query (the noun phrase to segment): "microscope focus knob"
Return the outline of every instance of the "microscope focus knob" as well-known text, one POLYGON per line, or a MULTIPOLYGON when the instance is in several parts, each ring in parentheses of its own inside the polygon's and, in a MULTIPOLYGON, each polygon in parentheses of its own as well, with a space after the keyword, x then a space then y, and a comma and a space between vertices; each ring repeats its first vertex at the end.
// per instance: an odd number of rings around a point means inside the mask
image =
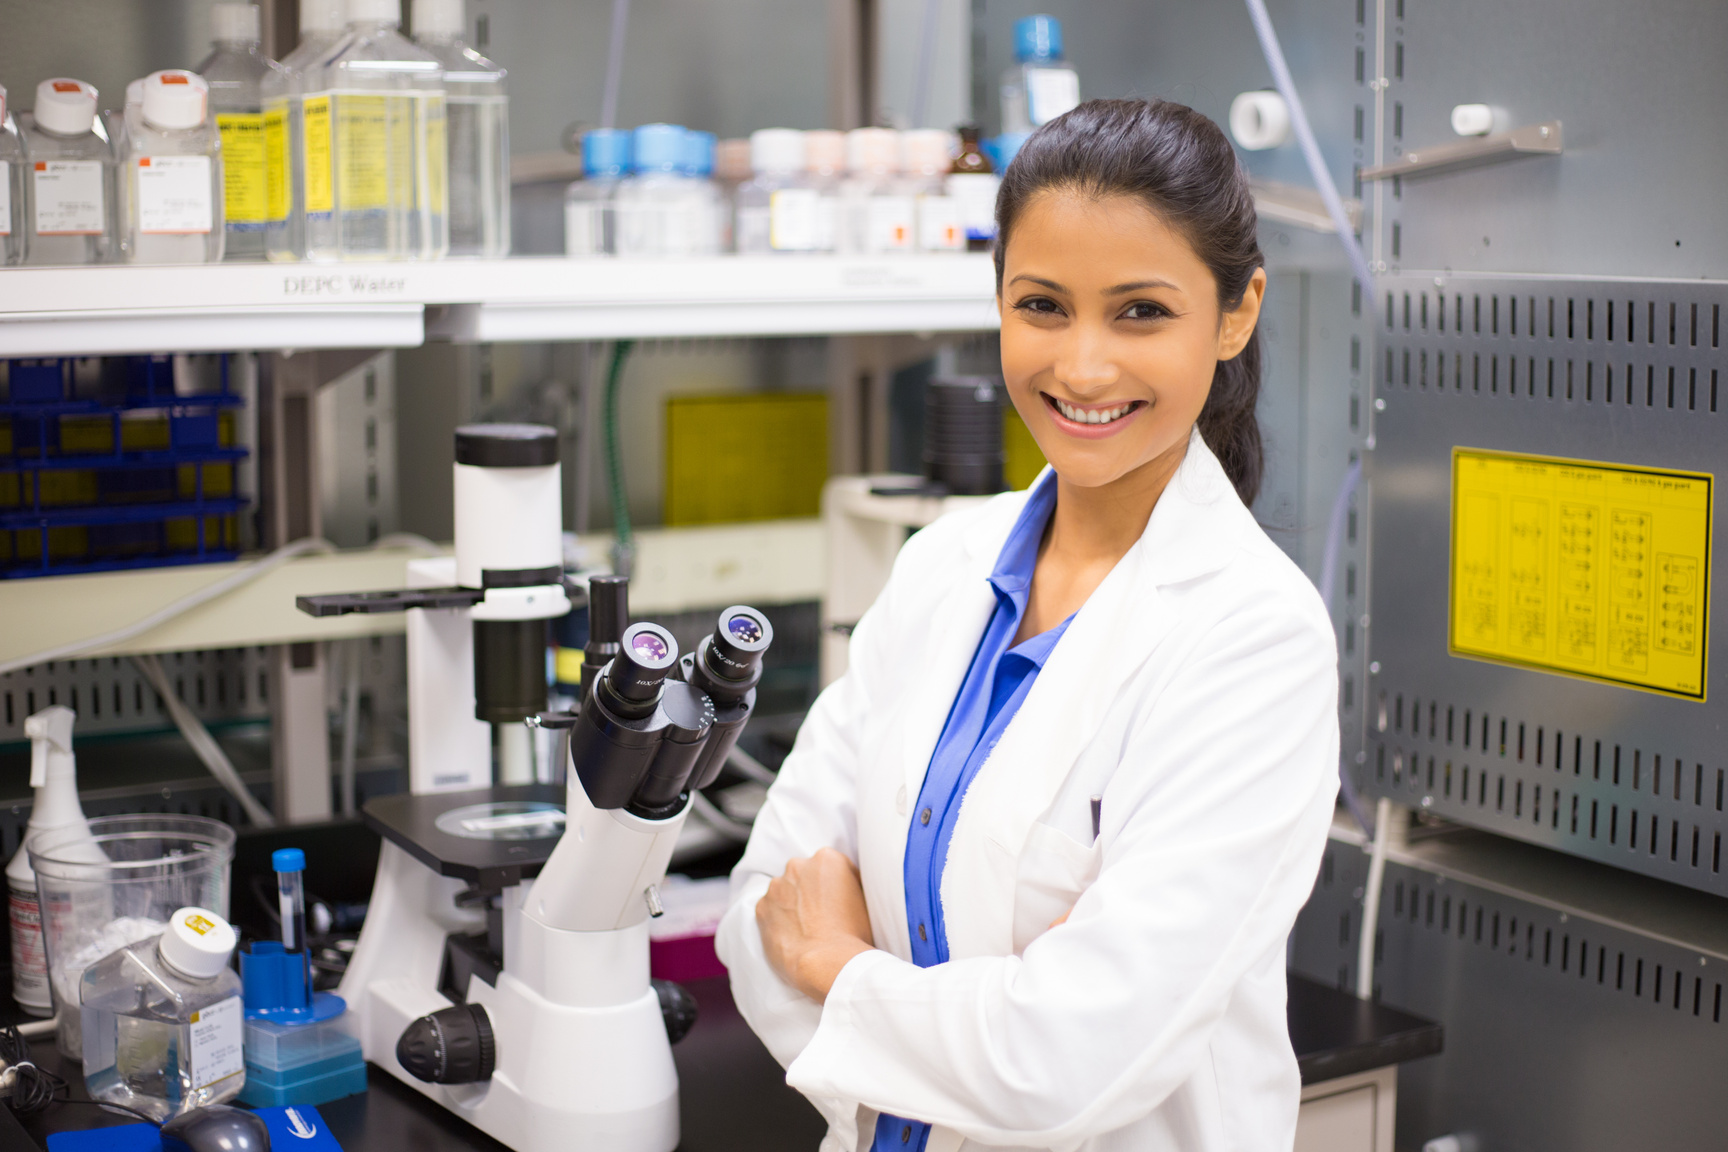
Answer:
POLYGON ((480 1082, 490 1079, 495 1067, 495 1041, 489 1018, 484 1008, 477 1004, 460 1004, 422 1017, 412 1022, 403 1032, 396 1045, 396 1057, 402 1068, 424 1083, 457 1084, 480 1082))

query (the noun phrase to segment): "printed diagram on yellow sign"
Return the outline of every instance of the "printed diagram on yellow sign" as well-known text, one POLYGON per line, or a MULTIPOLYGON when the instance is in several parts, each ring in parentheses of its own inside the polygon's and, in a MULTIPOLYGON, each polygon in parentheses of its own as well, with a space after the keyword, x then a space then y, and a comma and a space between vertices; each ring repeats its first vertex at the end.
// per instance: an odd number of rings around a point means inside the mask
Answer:
POLYGON ((1703 701, 1706 688, 1712 475, 1456 448, 1453 454, 1452 551, 1449 649, 1456 655, 1505 662, 1703 701))

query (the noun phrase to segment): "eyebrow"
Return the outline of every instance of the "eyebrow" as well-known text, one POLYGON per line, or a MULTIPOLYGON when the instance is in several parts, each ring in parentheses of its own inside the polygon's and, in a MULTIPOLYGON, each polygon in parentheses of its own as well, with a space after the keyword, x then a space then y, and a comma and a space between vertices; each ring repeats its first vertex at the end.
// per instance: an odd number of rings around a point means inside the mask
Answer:
MULTIPOLYGON (((1102 294, 1106 296, 1120 295, 1151 288, 1162 288, 1174 291, 1181 291, 1176 285, 1162 279, 1148 279, 1115 285, 1103 290, 1102 294)), ((1022 273, 1011 279, 1010 284, 1025 280, 1045 287, 1053 291, 1066 293, 1070 290, 1057 282, 1028 274, 1022 273)))

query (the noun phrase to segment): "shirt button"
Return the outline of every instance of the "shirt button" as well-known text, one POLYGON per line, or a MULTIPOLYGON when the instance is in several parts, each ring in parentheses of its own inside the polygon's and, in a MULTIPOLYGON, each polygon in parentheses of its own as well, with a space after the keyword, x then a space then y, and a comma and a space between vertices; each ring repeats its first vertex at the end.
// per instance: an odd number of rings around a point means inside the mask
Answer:
POLYGON ((902 1143, 909 1143, 911 1132, 910 1126, 903 1127, 902 1139, 902 1143))
POLYGON ((933 814, 931 808, 927 807, 920 812, 920 823, 923 825, 928 825, 933 814))
POLYGON ((928 942, 928 938, 925 925, 921 922, 918 927, 918 931, 921 942, 928 942))

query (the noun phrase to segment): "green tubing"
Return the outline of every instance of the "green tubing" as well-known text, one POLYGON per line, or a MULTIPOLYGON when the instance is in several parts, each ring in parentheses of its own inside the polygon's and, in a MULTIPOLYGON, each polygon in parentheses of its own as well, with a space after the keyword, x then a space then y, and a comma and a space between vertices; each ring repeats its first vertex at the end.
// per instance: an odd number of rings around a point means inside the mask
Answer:
POLYGON ((619 448, 618 391, 624 366, 633 347, 632 340, 619 340, 614 343, 604 397, 604 446, 616 542, 616 558, 627 558, 634 550, 619 448))

